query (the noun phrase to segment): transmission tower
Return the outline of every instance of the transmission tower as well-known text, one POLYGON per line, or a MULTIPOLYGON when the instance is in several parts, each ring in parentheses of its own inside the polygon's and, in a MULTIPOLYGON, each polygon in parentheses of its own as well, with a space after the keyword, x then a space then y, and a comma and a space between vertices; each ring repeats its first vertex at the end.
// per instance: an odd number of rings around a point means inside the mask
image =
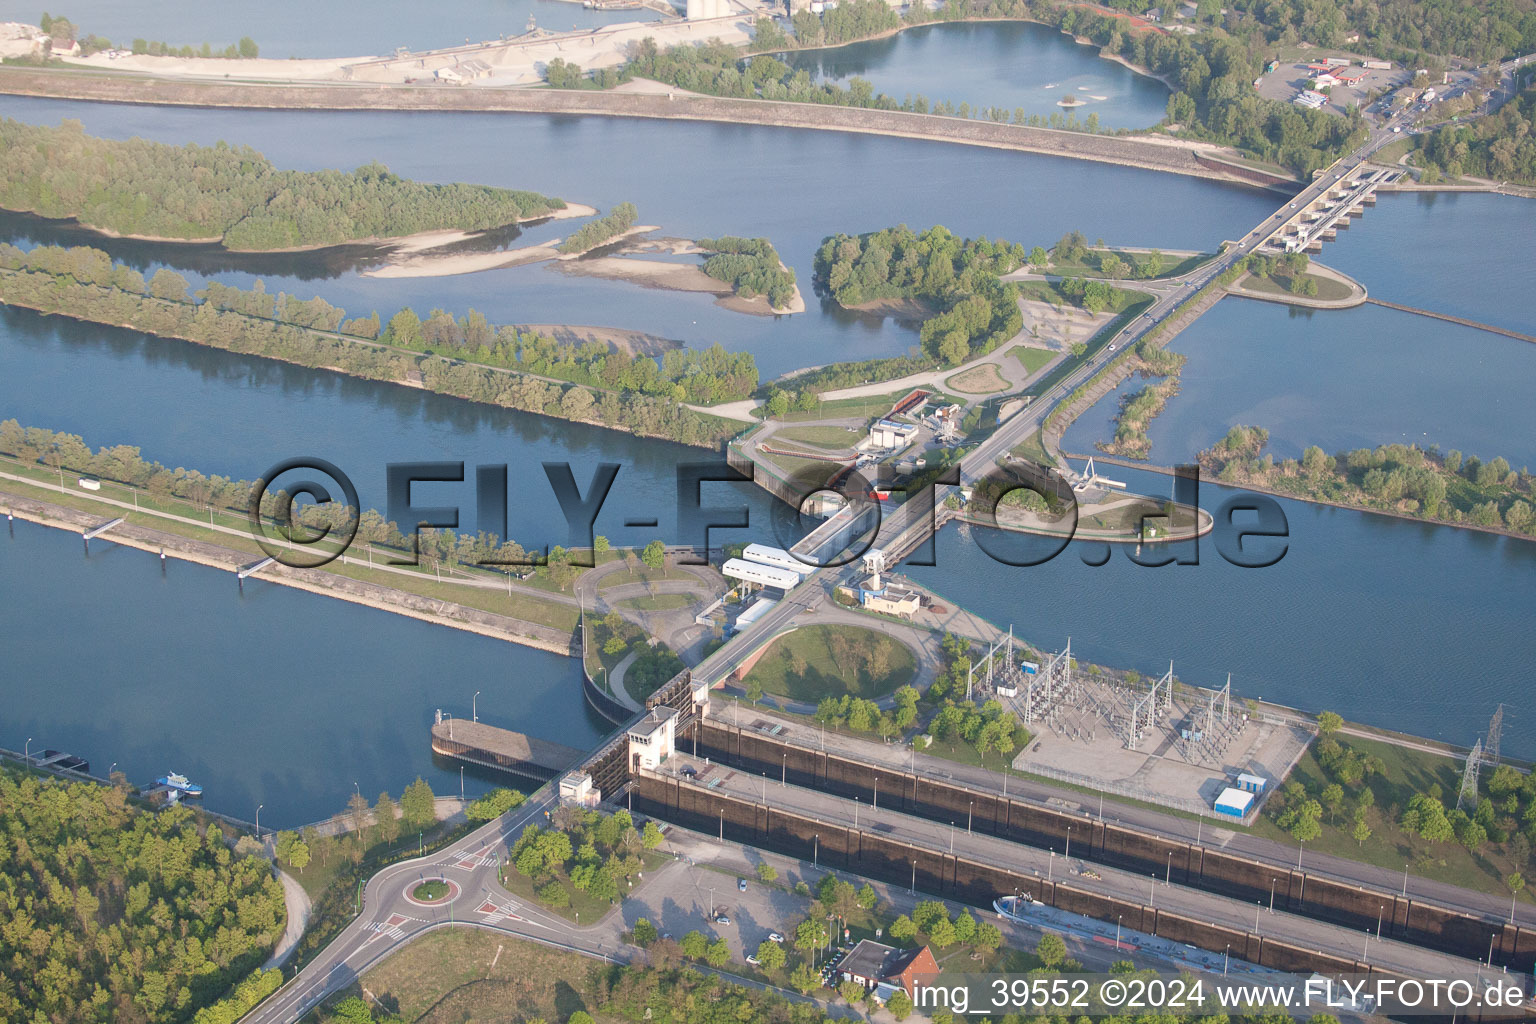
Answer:
POLYGON ((1483 759, 1483 740, 1479 739, 1468 754, 1464 770, 1456 807, 1460 810, 1465 802, 1469 802, 1471 807, 1475 809, 1478 802, 1478 791, 1479 769, 1483 759))
POLYGON ((1488 729, 1482 760, 1491 766, 1497 766, 1500 758, 1500 748, 1504 705, 1500 703, 1493 714, 1488 729))

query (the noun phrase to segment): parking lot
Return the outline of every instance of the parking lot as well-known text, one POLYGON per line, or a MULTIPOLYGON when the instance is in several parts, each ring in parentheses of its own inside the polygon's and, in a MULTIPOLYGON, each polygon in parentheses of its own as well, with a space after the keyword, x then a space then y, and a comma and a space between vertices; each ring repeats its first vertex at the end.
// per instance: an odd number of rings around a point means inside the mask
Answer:
MULTIPOLYGON (((1342 116, 1350 107, 1362 104, 1367 95, 1385 89, 1394 89, 1408 82, 1412 71, 1397 67, 1387 70, 1361 68, 1357 57, 1352 66, 1338 70, 1350 72, 1364 72, 1364 77, 1354 85, 1336 84, 1329 89, 1329 101, 1322 109, 1342 116)), ((1259 80, 1258 92, 1265 98, 1290 103, 1302 89, 1311 88, 1311 79, 1315 73, 1308 64, 1321 63, 1321 57, 1297 61, 1282 61, 1275 71, 1263 74, 1259 80)))

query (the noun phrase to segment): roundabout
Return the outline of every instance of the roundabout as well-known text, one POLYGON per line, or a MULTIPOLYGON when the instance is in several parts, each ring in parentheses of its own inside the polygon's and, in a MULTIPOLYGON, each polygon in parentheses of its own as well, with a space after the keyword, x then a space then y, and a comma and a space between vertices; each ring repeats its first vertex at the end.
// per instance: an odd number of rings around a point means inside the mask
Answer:
POLYGON ((439 907, 453 903, 461 894, 461 888, 458 883, 446 878, 439 876, 428 878, 420 878, 408 881, 403 889, 403 895, 407 902, 419 907, 439 907))

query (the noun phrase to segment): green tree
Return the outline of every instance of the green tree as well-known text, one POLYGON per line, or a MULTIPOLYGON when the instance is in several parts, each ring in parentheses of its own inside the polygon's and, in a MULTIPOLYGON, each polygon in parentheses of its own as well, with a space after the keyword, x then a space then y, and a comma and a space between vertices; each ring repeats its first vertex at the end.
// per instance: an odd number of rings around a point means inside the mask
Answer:
POLYGON ((416 780, 407 786, 401 797, 400 806, 403 825, 408 830, 422 830, 436 822, 435 797, 429 784, 419 775, 416 780))
POLYGON ((904 990, 897 990, 886 1002, 886 1008, 890 1011, 897 1021, 904 1021, 913 1012, 913 1002, 904 990))
POLYGON ((713 967, 720 968, 730 961, 730 950, 726 941, 722 938, 708 944, 705 953, 705 960, 713 967))
POLYGON ((656 926, 646 918, 637 918, 632 930, 633 943, 642 948, 647 948, 658 940, 659 936, 656 926))
POLYGON ((973 943, 976 949, 984 954, 990 954, 1000 947, 1002 942, 1002 936, 1000 930, 990 922, 982 922, 977 927, 973 943))
POLYGON ((648 543, 642 551, 641 559, 644 564, 653 570, 659 570, 663 567, 665 555, 665 544, 659 539, 648 543))
POLYGON ((821 986, 820 977, 817 971, 807 962, 802 962, 795 967, 789 977, 790 984, 795 990, 803 994, 809 994, 821 986))
POLYGON ((808 918, 797 927, 795 938, 795 948, 808 955, 814 951, 823 948, 828 942, 828 930, 825 922, 814 918, 808 918))
POLYGON ((1371 837, 1372 831, 1368 824, 1362 819, 1356 821, 1352 830, 1352 837, 1356 839, 1359 846, 1363 847, 1363 843, 1371 837))
POLYGON ((1318 733, 1323 736, 1328 736, 1338 731, 1343 725, 1343 718, 1333 711, 1323 711, 1317 717, 1318 733))
POLYGON ((256 59, 259 55, 259 49, 257 45, 249 36, 240 38, 238 45, 238 50, 240 57, 247 59, 256 59))
POLYGON ((680 946, 685 956, 696 960, 704 958, 708 943, 707 938, 697 930, 690 930, 681 941, 680 946))
POLYGON ((1342 806, 1344 799, 1344 790, 1338 783, 1332 783, 1324 788, 1320 796, 1321 803, 1326 807, 1329 813, 1331 822, 1338 811, 1342 806))
POLYGON ((387 792, 381 792, 375 803, 373 814, 380 842, 387 844, 393 843, 398 837, 400 832, 400 823, 397 807, 387 792))
POLYGON ((566 1024, 595 1024, 594 1019, 586 1010, 576 1010, 569 1015, 566 1024))
POLYGON ((647 820, 641 832, 642 847, 647 850, 653 850, 659 847, 664 841, 664 834, 654 821, 647 820))
POLYGON ((788 960, 782 945, 774 941, 764 939, 756 950, 756 956, 761 966, 769 970, 776 970, 782 968, 788 960))
POLYGON ((756 875, 761 882, 768 883, 775 881, 778 877, 778 872, 773 866, 765 861, 759 862, 756 868, 756 875))
POLYGON ((1035 951, 1037 957, 1045 967, 1054 969, 1062 964, 1067 958, 1067 948, 1065 942, 1060 936, 1053 933, 1044 933, 1037 944, 1035 951))
POLYGON ((954 944, 958 939, 957 929, 954 924, 947 919, 940 919, 929 929, 928 934, 932 944, 942 949, 954 944))
POLYGON ((918 931, 917 926, 907 915, 903 914, 896 919, 889 928, 889 932, 893 939, 903 942, 909 942, 915 937, 918 931))

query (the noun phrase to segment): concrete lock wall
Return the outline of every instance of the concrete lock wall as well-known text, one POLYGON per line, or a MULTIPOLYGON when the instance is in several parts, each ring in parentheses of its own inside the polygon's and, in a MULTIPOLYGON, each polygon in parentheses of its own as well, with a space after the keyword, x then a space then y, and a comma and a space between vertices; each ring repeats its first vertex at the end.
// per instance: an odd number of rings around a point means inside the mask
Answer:
POLYGON ((889 837, 812 819, 666 777, 643 775, 632 780, 632 799, 636 811, 709 835, 722 835, 727 840, 817 862, 824 869, 841 870, 967 904, 989 913, 995 897, 1021 890, 1058 909, 1107 922, 1120 921, 1128 928, 1220 953, 1228 949, 1241 959, 1279 970, 1301 973, 1376 973, 1368 963, 1305 949, 1250 933, 1194 920, 1135 902, 1127 901, 952 855, 913 846, 889 837))
POLYGON ((1275 909, 1364 931, 1374 931, 1380 918, 1383 936, 1472 959, 1485 959, 1493 938, 1493 965, 1529 973, 1536 964, 1536 931, 1392 893, 1313 876, 1308 873, 1195 844, 1020 801, 957 784, 918 777, 793 744, 721 721, 706 721, 687 737, 699 754, 748 772, 786 780, 793 784, 892 808, 939 823, 964 822, 969 814, 972 828, 1025 845, 1066 852, 1070 828, 1070 853, 1086 860, 1187 885, 1250 903, 1269 905, 1272 885, 1275 909))

